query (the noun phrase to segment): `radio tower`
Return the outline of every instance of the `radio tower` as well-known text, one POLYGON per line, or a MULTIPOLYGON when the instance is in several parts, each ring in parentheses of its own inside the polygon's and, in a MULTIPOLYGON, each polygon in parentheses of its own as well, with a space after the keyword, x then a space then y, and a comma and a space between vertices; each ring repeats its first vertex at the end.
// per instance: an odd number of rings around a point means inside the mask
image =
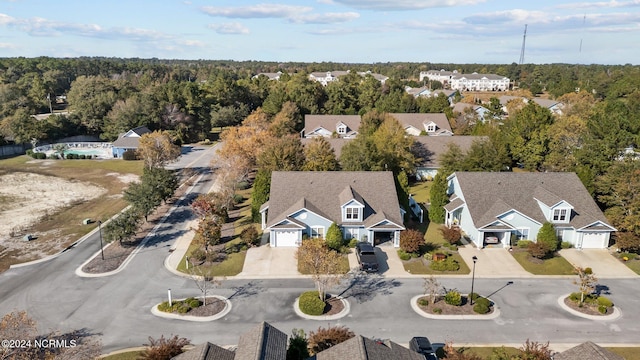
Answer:
POLYGON ((525 24, 522 46, 520 56, 519 63, 521 66, 524 62, 525 46, 526 39, 527 25, 527 24, 525 24))

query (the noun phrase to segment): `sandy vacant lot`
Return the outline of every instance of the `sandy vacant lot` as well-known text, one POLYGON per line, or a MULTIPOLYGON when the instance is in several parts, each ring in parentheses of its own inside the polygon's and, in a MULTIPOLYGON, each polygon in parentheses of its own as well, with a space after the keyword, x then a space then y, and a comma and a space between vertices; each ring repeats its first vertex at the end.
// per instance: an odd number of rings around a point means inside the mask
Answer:
MULTIPOLYGON (((78 182, 73 182, 60 178, 31 173, 11 173, 0 176, 0 245, 8 250, 19 248, 31 247, 30 243, 24 242, 20 236, 24 230, 44 216, 52 214, 61 208, 75 203, 94 199, 104 194, 107 190, 94 185, 78 182)), ((38 246, 35 241, 32 246, 38 246)))

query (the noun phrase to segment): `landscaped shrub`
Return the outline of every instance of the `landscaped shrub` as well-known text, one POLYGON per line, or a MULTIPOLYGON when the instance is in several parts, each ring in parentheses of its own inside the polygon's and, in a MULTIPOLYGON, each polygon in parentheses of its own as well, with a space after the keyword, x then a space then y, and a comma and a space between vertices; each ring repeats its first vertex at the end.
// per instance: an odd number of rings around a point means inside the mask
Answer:
POLYGON ((192 297, 189 298, 184 301, 184 302, 190 306, 191 308, 195 308, 199 307, 203 304, 202 301, 192 297))
POLYGON ((474 312, 480 314, 484 314, 488 313, 490 309, 489 308, 486 304, 478 302, 479 303, 475 303, 473 309, 474 312))
POLYGON ((320 300, 318 291, 309 291, 301 294, 299 298, 299 307, 302 312, 308 315, 317 316, 322 315, 324 311, 326 305, 324 301, 320 300))
POLYGON ((469 294, 468 293, 468 298, 473 301, 476 302, 480 297, 480 295, 474 292, 469 294))
POLYGON ((546 257, 550 251, 546 244, 541 242, 539 243, 531 243, 527 248, 528 253, 533 257, 538 259, 542 259, 546 257))
POLYGON ((460 266, 458 262, 452 258, 448 256, 445 260, 441 261, 432 261, 430 264, 430 268, 437 271, 455 271, 459 270, 460 266))
POLYGON ((530 240, 519 240, 517 243, 517 247, 526 249, 526 248, 530 247, 528 246, 534 242, 530 240))
POLYGON ((545 222, 538 232, 537 236, 537 240, 536 242, 541 244, 545 244, 548 252, 554 252, 558 249, 559 242, 554 226, 550 222, 545 222))
POLYGON ((597 301, 598 305, 607 307, 611 307, 613 306, 613 302, 609 299, 603 296, 599 296, 597 299, 597 301))
MULTIPOLYGON (((86 155, 84 154, 80 154, 79 157, 79 159, 86 159, 86 155)), ((91 156, 90 154, 89 156, 91 156)))
POLYGON ((351 248, 355 248, 355 247, 358 242, 359 241, 355 238, 354 238, 349 241, 349 247, 351 248))
POLYGON ((46 153, 38 152, 36 153, 34 153, 33 156, 35 159, 45 159, 47 158, 46 153))
POLYGON ((477 304, 482 304, 482 305, 487 307, 488 309, 491 305, 491 302, 486 298, 478 296, 478 298, 476 299, 474 299, 474 303, 477 304))
POLYGON ((434 308, 433 311, 433 313, 437 314, 441 314, 442 313, 442 309, 440 308, 434 308))
POLYGON ((240 236, 240 237, 244 243, 248 246, 252 246, 256 244, 258 240, 258 232, 255 227, 256 226, 250 225, 249 225, 241 231, 240 236))
POLYGON ((411 259, 411 255, 404 251, 405 250, 399 249, 397 252, 400 259, 404 261, 407 261, 411 259))
POLYGON ((233 197, 233 202, 234 204, 238 204, 242 203, 245 199, 242 195, 238 194, 234 194, 233 197))
POLYGON ((400 237, 400 248, 404 251, 408 253, 415 253, 419 251, 421 245, 425 244, 424 234, 416 230, 411 229, 407 230, 401 232, 400 237))
POLYGON ((454 290, 449 290, 445 295, 444 299, 447 304, 455 306, 461 306, 462 304, 462 297, 461 295, 458 291, 454 290))
POLYGON ((135 150, 127 150, 123 153, 122 158, 122 159, 128 161, 137 160, 137 155, 135 150))
POLYGON ((343 234, 341 230, 336 223, 332 223, 328 229, 325 238, 326 243, 329 248, 339 252, 343 246, 344 242, 343 234))
POLYGON ((206 260, 207 254, 204 250, 205 249, 197 248, 192 251, 189 257, 190 258, 196 261, 197 261, 201 262, 206 260))
POLYGON ((598 307, 598 311, 602 314, 606 314, 608 309, 607 308, 606 306, 601 305, 599 306, 598 307))
POLYGON ((581 294, 578 292, 574 292, 569 295, 569 300, 573 302, 579 302, 581 298, 581 294))
POLYGON ((457 228, 450 228, 446 226, 440 226, 439 230, 445 240, 450 244, 456 244, 460 241, 461 237, 461 231, 457 228))
POLYGON ((250 186, 249 182, 245 181, 242 181, 237 183, 237 188, 241 190, 244 190, 249 188, 250 186))
POLYGON ((420 298, 418 301, 418 305, 423 306, 428 306, 429 304, 429 300, 425 298, 420 298))
POLYGON ((564 249, 568 249, 573 247, 573 245, 571 243, 564 241, 561 244, 561 248, 564 249))

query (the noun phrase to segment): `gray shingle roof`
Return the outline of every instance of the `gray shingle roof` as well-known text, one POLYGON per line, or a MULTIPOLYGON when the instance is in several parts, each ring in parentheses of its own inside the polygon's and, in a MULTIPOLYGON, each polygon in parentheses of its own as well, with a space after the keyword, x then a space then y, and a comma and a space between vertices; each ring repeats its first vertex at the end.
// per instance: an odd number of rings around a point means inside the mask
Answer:
POLYGON ((217 345, 207 342, 197 346, 190 350, 183 353, 172 358, 172 360, 234 360, 235 353, 232 351, 223 348, 217 345))
POLYGON ((286 353, 288 336, 283 332, 266 322, 262 322, 241 335, 235 355, 235 360, 279 360, 286 359, 286 353))
POLYGON ((340 224, 342 219, 340 194, 344 192, 346 187, 350 187, 364 203, 365 207, 363 220, 366 224, 373 219, 379 219, 373 215, 385 213, 388 220, 402 226, 398 201, 392 172, 279 172, 272 173, 267 226, 269 227, 279 222, 298 210, 304 207, 340 224))
POLYGON ((360 126, 361 119, 360 115, 305 115, 305 125, 304 132, 307 134, 321 127, 332 132, 336 132, 338 123, 343 123, 348 127, 347 132, 357 132, 360 126))
POLYGON ((461 190, 476 227, 481 227, 495 221, 497 216, 509 210, 514 209, 540 223, 544 223, 546 219, 536 199, 536 195, 544 194, 544 199, 537 199, 543 202, 549 202, 549 206, 556 204, 558 199, 562 199, 574 207, 574 212, 569 224, 577 229, 584 227, 598 221, 608 224, 607 220, 575 173, 562 172, 540 173, 479 172, 455 172, 461 190))
POLYGON ((367 338, 360 336, 356 336, 348 340, 316 354, 314 359, 321 360, 343 360, 345 359, 352 360, 424 360, 423 356, 415 352, 390 341, 383 343, 367 338))
POLYGON ((128 149, 137 149, 139 144, 140 136, 152 132, 145 126, 141 126, 130 130, 126 133, 121 135, 117 140, 112 143, 113 147, 128 149), (137 136, 129 136, 129 134, 134 134, 137 136))
POLYGON ((416 136, 414 139, 414 152, 421 161, 418 166, 423 167, 431 167, 436 168, 440 167, 439 157, 449 149, 449 144, 455 144, 464 152, 468 151, 474 141, 484 141, 489 138, 482 136, 416 136))
POLYGON ((425 130, 425 125, 431 122, 435 123, 438 129, 437 130, 453 132, 450 125, 445 113, 390 113, 390 115, 397 119, 403 127, 403 128, 407 128, 408 126, 412 126, 420 130, 425 130))
POLYGON ((623 357, 603 348, 592 342, 586 342, 577 346, 555 355, 553 356, 554 360, 624 360, 623 357))

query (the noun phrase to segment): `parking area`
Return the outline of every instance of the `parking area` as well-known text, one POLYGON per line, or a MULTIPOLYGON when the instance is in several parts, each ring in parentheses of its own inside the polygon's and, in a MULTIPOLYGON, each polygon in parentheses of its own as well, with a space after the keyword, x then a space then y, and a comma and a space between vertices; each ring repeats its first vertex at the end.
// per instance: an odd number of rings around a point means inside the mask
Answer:
POLYGON ((612 255, 611 255, 607 249, 562 249, 559 252, 565 259, 575 267, 580 267, 585 268, 590 267, 597 278, 638 278, 637 274, 631 270, 612 255))

